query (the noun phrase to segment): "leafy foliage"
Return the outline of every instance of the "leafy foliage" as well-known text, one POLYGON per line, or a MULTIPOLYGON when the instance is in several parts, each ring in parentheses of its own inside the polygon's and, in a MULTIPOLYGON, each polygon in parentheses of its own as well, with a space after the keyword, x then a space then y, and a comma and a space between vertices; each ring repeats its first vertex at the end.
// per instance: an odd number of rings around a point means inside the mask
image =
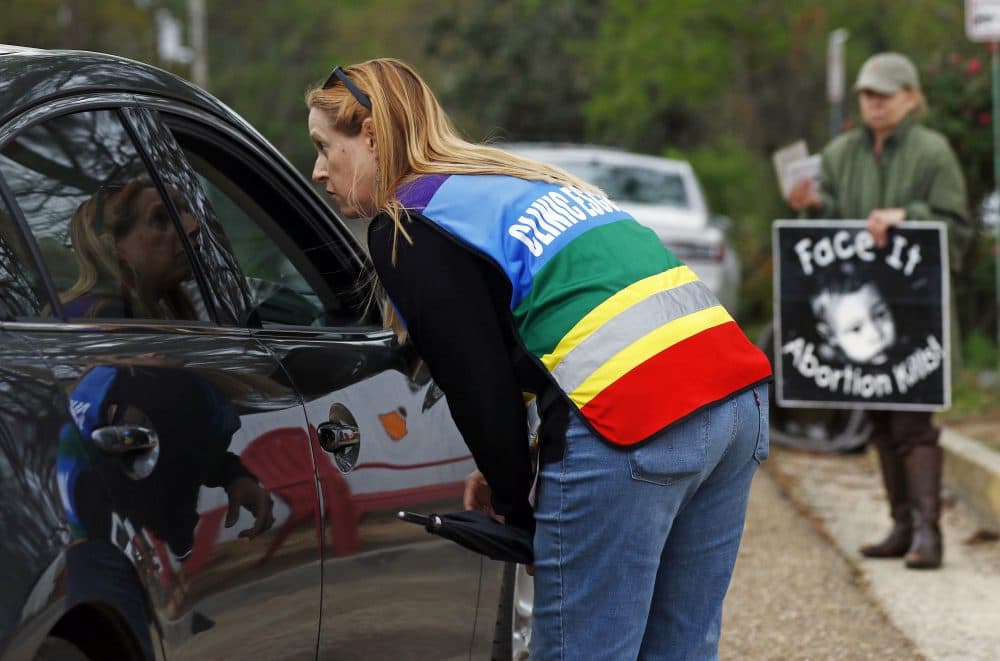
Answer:
MULTIPOLYGON (((992 103, 992 85, 989 48, 980 44, 963 44, 961 50, 939 53, 925 61, 922 72, 922 84, 930 105, 927 123, 947 135, 961 162, 974 215, 980 213, 985 198, 994 189, 992 103)), ((967 259, 967 267, 955 282, 961 331, 965 337, 965 355, 972 365, 982 363, 977 358, 983 356, 982 340, 986 337, 996 338, 996 260, 993 254, 993 239, 987 232, 978 238, 967 259)))
MULTIPOLYGON (((470 139, 559 140, 616 145, 646 153, 671 155, 690 159, 703 182, 713 211, 729 216, 745 270, 742 320, 755 325, 770 317, 770 221, 791 214, 778 195, 769 155, 775 148, 803 137, 815 152, 828 141, 830 109, 825 94, 827 37, 837 27, 849 30, 846 46, 847 126, 859 121, 850 86, 863 60, 876 51, 895 50, 908 54, 921 69, 932 113, 926 121, 947 135, 964 166, 974 206, 992 186, 992 140, 986 114, 990 111, 989 79, 983 48, 966 42, 963 3, 934 0, 732 0, 711 3, 700 0, 344 0, 335 4, 313 0, 248 0, 242 3, 208 2, 209 90, 253 123, 307 175, 311 168, 311 149, 305 134, 303 94, 334 67, 378 56, 396 56, 414 64, 439 95, 446 109, 470 139)), ((0 27, 0 41, 45 47, 79 47, 121 54, 186 73, 186 66, 157 62, 154 11, 167 8, 180 20, 186 17, 186 0, 8 0, 0 27)), ((977 315, 962 313, 969 330, 986 330, 991 307, 974 298, 977 315)), ((980 296, 992 290, 992 271, 976 271, 972 279, 981 284, 980 296)), ((978 269, 986 269, 993 260, 986 245, 978 269)))
POLYGON ((590 2, 519 0, 504 2, 480 1, 463 3, 463 11, 440 12, 432 23, 425 44, 425 57, 448 67, 448 72, 437 91, 447 106, 454 109, 456 123, 472 134, 516 140, 556 140, 579 141, 585 134, 585 104, 593 93, 594 74, 586 66, 583 45, 590 40, 604 13, 605 0, 594 0, 590 2))
POLYGON ((938 53, 923 64, 922 83, 930 105, 927 123, 947 135, 953 148, 960 155, 971 202, 976 206, 993 187, 992 85, 987 47, 970 45, 961 52, 938 53))
POLYGON ((132 0, 103 0, 99 2, 85 2, 66 0, 7 0, 3 7, 3 19, 0 23, 0 42, 40 48, 60 48, 92 50, 122 55, 148 62, 154 62, 156 45, 152 14, 132 0))

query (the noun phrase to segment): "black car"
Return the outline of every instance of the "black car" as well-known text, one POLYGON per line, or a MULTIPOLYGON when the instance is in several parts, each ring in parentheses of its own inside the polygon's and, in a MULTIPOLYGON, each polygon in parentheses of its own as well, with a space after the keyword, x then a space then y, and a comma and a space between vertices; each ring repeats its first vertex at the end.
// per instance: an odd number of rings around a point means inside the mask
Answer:
POLYGON ((0 529, 0 659, 252 658, 461 659, 517 654, 530 613, 530 599, 515 608, 514 571, 395 519, 397 509, 427 512, 460 509, 463 478, 474 466, 443 399, 415 352, 383 326, 368 259, 352 234, 306 180, 247 123, 207 93, 162 70, 110 55, 0 47, 0 529))

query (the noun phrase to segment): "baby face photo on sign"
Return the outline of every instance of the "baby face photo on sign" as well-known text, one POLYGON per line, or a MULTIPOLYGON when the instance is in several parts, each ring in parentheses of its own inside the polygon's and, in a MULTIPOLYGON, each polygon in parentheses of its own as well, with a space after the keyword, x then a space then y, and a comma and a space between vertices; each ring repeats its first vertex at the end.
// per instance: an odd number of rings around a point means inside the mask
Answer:
POLYGON ((817 332, 823 339, 818 348, 819 355, 829 361, 848 362, 864 365, 882 365, 888 360, 888 356, 896 341, 896 327, 892 312, 876 281, 859 278, 854 272, 855 268, 849 266, 830 272, 840 277, 821 287, 809 300, 815 319, 817 332))
POLYGON ((866 408, 921 410, 941 410, 950 404, 950 382, 947 257, 945 227, 942 223, 905 223, 891 232, 887 246, 877 249, 864 221, 776 221, 774 225, 775 362, 777 399, 782 406, 860 406, 866 408))

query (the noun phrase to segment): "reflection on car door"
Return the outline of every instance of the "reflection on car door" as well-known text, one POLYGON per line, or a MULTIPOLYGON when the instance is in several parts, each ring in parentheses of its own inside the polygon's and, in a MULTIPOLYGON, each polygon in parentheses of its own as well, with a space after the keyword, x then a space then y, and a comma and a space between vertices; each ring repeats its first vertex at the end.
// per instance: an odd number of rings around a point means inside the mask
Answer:
MULTIPOLYGON (((239 658, 256 649, 271 658, 302 658, 312 652, 318 623, 320 566, 314 521, 290 516, 290 506, 272 487, 268 457, 260 449, 279 439, 291 453, 296 446, 308 452, 300 402, 269 353, 250 337, 181 325, 147 329, 130 325, 80 326, 71 331, 34 331, 30 338, 60 378, 75 424, 64 424, 59 437, 59 469, 68 489, 64 496, 79 524, 73 539, 94 546, 92 554, 76 544, 71 548, 69 570, 79 566, 81 578, 98 571, 86 589, 100 591, 104 586, 97 568, 107 564, 106 552, 91 542, 110 543, 129 559, 146 588, 169 658, 239 658), (249 543, 238 535, 254 526, 255 518, 244 506, 232 528, 225 527, 231 484, 247 476, 269 492, 275 522, 249 543), (134 434, 131 440, 98 436, 120 428, 134 434), (158 445, 144 446, 140 430, 151 430, 158 445), (271 621, 271 631, 261 628, 259 621, 271 621)), ((308 494, 298 505, 315 508, 314 482, 307 477, 283 487, 308 494)))
POLYGON ((473 467, 468 451, 452 424, 446 403, 426 373, 404 359, 406 348, 397 346, 391 335, 374 332, 362 334, 265 329, 256 334, 274 351, 304 396, 308 419, 328 460, 318 465, 325 514, 324 605, 320 658, 343 659, 399 658, 424 659, 466 658, 473 629, 481 558, 394 517, 398 510, 447 511, 461 508, 462 479, 473 467), (344 422, 349 429, 356 429, 355 446, 338 447, 334 434, 344 422), (350 381, 337 381, 345 362, 354 374, 350 381))
POLYGON ((175 119, 169 122, 201 181, 207 201, 251 285, 253 310, 244 316, 262 322, 251 333, 273 352, 303 399, 314 449, 322 502, 324 551, 323 608, 318 658, 355 659, 392 658, 432 659, 468 658, 475 620, 481 558, 396 519, 397 510, 440 511, 461 507, 462 480, 474 464, 452 421, 444 398, 409 345, 400 345, 392 333, 380 328, 377 306, 370 305, 371 288, 358 248, 308 189, 281 178, 270 156, 232 138, 207 134, 202 127, 175 119))
MULTIPOLYGON (((7 639, 13 651, 20 641, 18 635, 8 636, 20 626, 32 627, 62 597, 59 588, 62 565, 60 559, 69 537, 61 515, 59 494, 56 483, 56 447, 53 439, 58 435, 58 423, 50 412, 65 406, 65 400, 53 385, 52 373, 31 345, 22 338, 0 329, 0 380, 8 387, 0 388, 0 518, 4 523, 5 534, 0 548, 0 639, 7 639)), ((6 295, 8 281, 4 280, 0 287, 6 295)))
POLYGON ((246 330, 217 323, 231 317, 230 301, 209 288, 189 258, 199 246, 214 256, 225 248, 198 241, 204 211, 190 206, 176 165, 149 148, 151 117, 123 109, 90 111, 55 117, 26 129, 0 151, 0 169, 48 272, 35 293, 45 303, 35 316, 5 323, 20 332, 51 371, 65 403, 53 412, 56 475, 69 528, 65 564, 67 603, 109 606, 127 623, 146 656, 153 655, 158 637, 167 658, 301 658, 314 656, 319 623, 321 566, 316 517, 318 494, 312 471, 284 477, 279 494, 270 460, 276 443, 283 453, 311 455, 301 400, 270 351, 246 330), (294 516, 284 493, 299 493, 298 509, 308 509, 313 516, 294 516), (240 536, 260 523, 251 542, 240 536), (147 142, 145 155, 136 146, 136 136, 147 142))

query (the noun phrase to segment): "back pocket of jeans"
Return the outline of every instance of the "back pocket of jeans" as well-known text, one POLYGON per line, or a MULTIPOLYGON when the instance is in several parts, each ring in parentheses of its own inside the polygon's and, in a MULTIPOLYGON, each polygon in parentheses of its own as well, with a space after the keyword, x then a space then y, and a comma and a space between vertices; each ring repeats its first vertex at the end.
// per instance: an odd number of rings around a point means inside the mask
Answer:
POLYGON ((705 411, 694 415, 690 418, 663 431, 660 435, 629 451, 629 465, 632 479, 665 486, 695 477, 703 472, 706 466, 707 459, 709 424, 709 413, 705 411))

